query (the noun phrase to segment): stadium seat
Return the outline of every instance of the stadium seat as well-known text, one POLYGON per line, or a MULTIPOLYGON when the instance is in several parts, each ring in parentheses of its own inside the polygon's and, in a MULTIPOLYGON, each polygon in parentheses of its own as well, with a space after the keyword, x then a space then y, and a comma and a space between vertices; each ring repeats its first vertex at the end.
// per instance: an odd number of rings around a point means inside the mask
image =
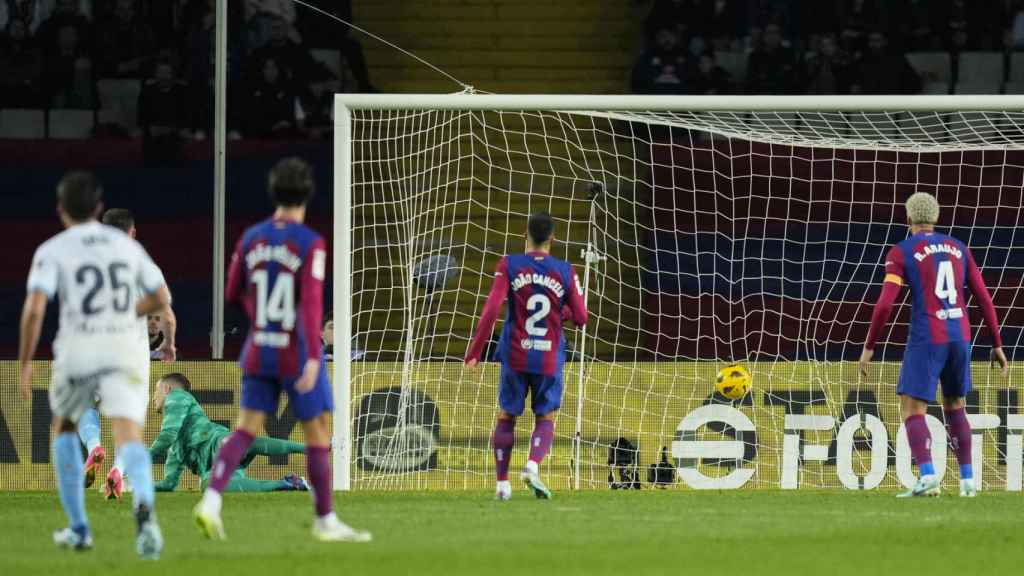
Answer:
POLYGON ((309 51, 312 58, 321 63, 337 77, 342 77, 341 70, 341 56, 339 50, 321 49, 313 49, 309 51))
POLYGON ((141 81, 132 79, 103 79, 98 82, 98 90, 101 105, 103 109, 117 111, 124 122, 128 122, 124 126, 129 129, 134 129, 137 125, 137 108, 139 95, 141 91, 141 81))
POLYGON ((944 52, 913 52, 907 54, 908 60, 914 69, 921 75, 922 79, 926 85, 935 82, 940 82, 948 85, 951 79, 951 67, 949 54, 944 52))
POLYGON ((1003 82, 1003 54, 992 52, 965 52, 960 54, 959 60, 957 84, 955 88, 955 94, 998 94, 1003 82))
POLYGON ((95 112, 91 110, 69 109, 54 109, 49 111, 48 126, 48 137, 52 139, 85 139, 92 135, 95 122, 95 112))
POLYGON ((0 113, 0 138, 23 139, 42 139, 45 135, 45 114, 43 110, 27 109, 2 109, 0 113))

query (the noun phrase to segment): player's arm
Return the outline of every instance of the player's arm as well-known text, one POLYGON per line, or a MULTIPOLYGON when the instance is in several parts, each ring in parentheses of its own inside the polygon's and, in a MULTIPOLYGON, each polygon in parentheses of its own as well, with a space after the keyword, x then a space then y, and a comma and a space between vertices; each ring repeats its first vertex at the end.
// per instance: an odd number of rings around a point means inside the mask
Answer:
POLYGON ((296 390, 302 393, 312 390, 316 383, 320 368, 322 354, 321 337, 321 330, 323 319, 323 285, 326 269, 326 248, 322 238, 316 237, 299 271, 301 288, 299 313, 306 343, 306 357, 299 360, 303 362, 303 372, 296 384, 296 390))
POLYGON ((179 454, 179 450, 168 450, 168 455, 164 467, 164 478, 154 483, 154 489, 158 492, 173 492, 179 483, 180 477, 184 469, 184 465, 179 454))
POLYGON ((1008 370, 1008 363, 1002 348, 1002 343, 999 326, 994 305, 983 277, 970 250, 965 248, 967 260, 967 280, 969 288, 977 300, 983 316, 984 321, 991 335, 993 343, 993 355, 999 362, 1005 374, 1008 370))
POLYGON ((168 396, 165 402, 164 409, 164 415, 161 424, 160 430, 150 447, 150 453, 154 456, 161 456, 172 446, 177 439, 180 433, 182 425, 187 414, 188 403, 179 400, 168 396))
POLYGON ((898 248, 893 247, 886 256, 885 271, 881 294, 874 307, 868 333, 859 362, 861 372, 866 375, 867 365, 873 356, 873 351, 881 332, 888 323, 895 302, 901 291, 905 279, 903 254, 898 248))
POLYGON ((37 349, 46 307, 48 300, 56 294, 59 274, 56 264, 42 248, 35 253, 27 283, 26 296, 20 321, 18 358, 19 364, 19 390, 23 400, 28 400, 32 394, 30 386, 32 371, 31 361, 37 349))
POLYGON ((464 362, 469 366, 473 366, 478 362, 483 349, 490 337, 499 314, 508 292, 509 283, 507 259, 502 256, 497 265, 493 283, 482 312, 476 331, 464 358, 464 362))
POLYGON ((586 324, 588 320, 588 313, 584 299, 583 287, 574 268, 570 266, 571 273, 574 286, 568 290, 568 307, 571 314, 570 317, 576 326, 582 326, 586 324))
POLYGON ((225 288, 225 302, 240 302, 244 293, 245 273, 242 256, 244 234, 237 242, 229 264, 228 273, 225 288))

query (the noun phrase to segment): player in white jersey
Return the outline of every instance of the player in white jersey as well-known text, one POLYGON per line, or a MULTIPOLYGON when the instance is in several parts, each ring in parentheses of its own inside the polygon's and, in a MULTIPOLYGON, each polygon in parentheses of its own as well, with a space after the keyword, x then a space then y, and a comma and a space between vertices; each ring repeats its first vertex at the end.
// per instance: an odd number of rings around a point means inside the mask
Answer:
MULTIPOLYGON (((53 345, 52 382, 48 393, 54 432, 53 456, 61 503, 68 517, 70 526, 53 534, 57 545, 85 550, 93 545, 84 506, 84 470, 76 428, 78 420, 98 396, 101 411, 111 422, 118 454, 134 484, 134 506, 137 525, 136 550, 144 558, 159 558, 163 540, 154 514, 154 492, 149 452, 141 442, 148 401, 148 376, 146 314, 159 311, 164 318, 172 318, 169 292, 157 267, 138 243, 119 230, 95 221, 102 208, 102 191, 90 174, 78 172, 66 175, 57 186, 58 214, 66 229, 41 245, 34 254, 20 326, 19 360, 21 397, 31 398, 32 358, 36 350, 48 300, 60 299, 60 325, 53 345)), ((164 359, 174 358, 174 335, 168 324, 164 359)))
MULTIPOLYGON (((90 407, 82 415, 78 422, 78 433, 88 455, 85 464, 85 487, 89 488, 94 482, 98 472, 107 455, 102 445, 98 407, 90 407)), ((136 238, 137 231, 133 214, 128 209, 112 208, 103 213, 102 223, 117 228, 132 238, 136 238)), ((125 487, 123 469, 123 463, 116 459, 101 487, 107 499, 119 499, 125 487)), ((153 357, 160 358, 163 352, 159 350, 155 352, 148 352, 146 358, 147 363, 153 357)), ((172 333, 175 329, 173 314, 168 320, 172 333)), ((159 284, 165 283, 162 274, 157 268, 154 273, 159 275, 159 284)))

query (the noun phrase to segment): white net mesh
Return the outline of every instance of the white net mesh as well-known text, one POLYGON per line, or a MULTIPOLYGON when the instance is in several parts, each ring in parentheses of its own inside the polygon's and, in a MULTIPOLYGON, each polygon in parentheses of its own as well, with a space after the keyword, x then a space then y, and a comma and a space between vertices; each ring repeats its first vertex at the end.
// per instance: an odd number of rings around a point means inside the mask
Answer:
MULTIPOLYGON (((587 301, 591 317, 581 358, 581 331, 569 328, 564 400, 557 420, 555 445, 541 470, 555 490, 572 486, 578 459, 580 486, 599 489, 632 469, 609 466, 609 446, 628 439, 641 484, 648 486, 646 469, 664 454, 678 475, 673 487, 896 487, 911 481, 908 449, 899 424, 895 387, 910 303, 902 303, 877 350, 874 376, 861 381, 855 367, 878 291, 884 252, 907 234, 902 203, 914 190, 932 192, 942 205, 940 226, 970 245, 994 296, 1008 354, 1018 345, 1024 320, 1018 309, 1024 266, 1024 235, 1019 235, 1024 177, 1022 114, 979 112, 935 113, 871 113, 375 111, 352 112, 353 335, 358 358, 352 365, 354 488, 483 488, 494 482, 489 439, 496 413, 497 364, 488 364, 478 376, 463 371, 461 362, 501 255, 522 250, 528 214, 547 209, 556 217, 555 256, 569 260, 583 277, 582 252, 591 233, 602 260, 591 266, 587 301), (714 393, 714 374, 727 360, 744 360, 753 372, 753 392, 735 404, 714 393), (600 183, 605 193, 590 201, 591 184, 600 183)), ((1005 380, 987 368, 988 335, 975 321, 974 391, 968 399, 985 489, 1020 488, 1019 370, 1005 380)), ((946 455, 941 410, 932 406, 934 448, 947 482, 956 482, 955 459, 946 455)), ((520 419, 513 469, 524 464, 532 420, 520 419)))

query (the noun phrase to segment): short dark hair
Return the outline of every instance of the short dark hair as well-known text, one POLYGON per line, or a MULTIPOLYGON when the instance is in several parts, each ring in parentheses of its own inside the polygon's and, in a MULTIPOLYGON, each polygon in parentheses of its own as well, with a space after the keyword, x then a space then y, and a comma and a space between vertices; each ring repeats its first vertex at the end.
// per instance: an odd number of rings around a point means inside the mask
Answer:
POLYGON ((173 372, 165 375, 161 378, 161 381, 168 381, 173 386, 184 389, 186 391, 191 392, 192 385, 186 376, 178 372, 173 372))
POLYGON ((530 238, 534 245, 540 245, 547 241, 551 238, 554 228, 554 223, 551 215, 546 211, 541 211, 531 215, 528 222, 528 233, 530 238))
POLYGON ((85 172, 70 172, 62 178, 57 187, 57 197, 60 208, 74 221, 84 221, 92 218, 95 214, 102 201, 102 190, 91 173, 85 172))
POLYGON ((103 213, 102 222, 107 225, 115 227, 126 233, 135 225, 134 216, 130 210, 121 208, 112 208, 103 213))
POLYGON ((268 182, 268 189, 271 201, 276 206, 292 207, 305 205, 311 200, 315 192, 315 183, 313 178, 312 169, 308 163, 298 157, 288 157, 279 161, 269 173, 268 182))

